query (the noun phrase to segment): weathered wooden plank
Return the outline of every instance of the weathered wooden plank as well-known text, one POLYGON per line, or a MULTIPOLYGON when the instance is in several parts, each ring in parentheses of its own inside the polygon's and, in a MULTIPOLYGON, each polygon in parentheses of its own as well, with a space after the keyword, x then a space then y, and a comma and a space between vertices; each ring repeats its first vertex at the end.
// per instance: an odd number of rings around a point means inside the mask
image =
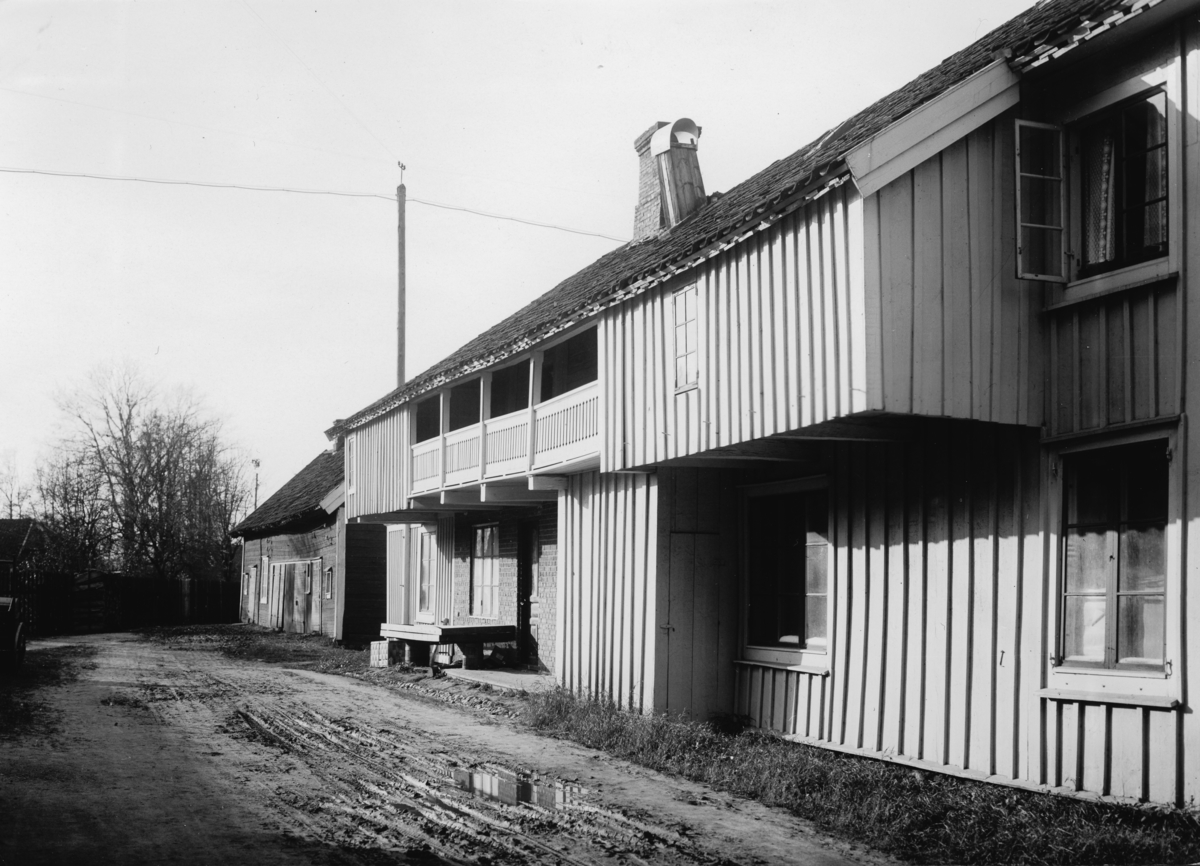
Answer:
POLYGON ((951 546, 949 575, 950 581, 947 616, 949 633, 947 662, 949 667, 948 691, 945 696, 948 751, 945 762, 965 767, 969 761, 968 751, 971 697, 971 674, 975 649, 972 643, 974 616, 974 591, 972 566, 973 542, 972 516, 974 505, 971 484, 973 445, 963 425, 950 425, 949 473, 951 546))
POLYGON ((885 376, 884 371, 883 334, 885 326, 883 315, 881 254, 880 201, 878 194, 867 197, 862 203, 863 233, 863 303, 865 321, 863 334, 864 364, 864 386, 869 402, 864 408, 882 409, 886 401, 884 389, 885 376))
POLYGON ((1176 752, 1178 711, 1147 711, 1146 716, 1149 729, 1149 784, 1151 801, 1172 803, 1176 801, 1177 787, 1177 756, 1176 752))
POLYGON ((1101 792, 1107 787, 1110 754, 1110 742, 1108 738, 1107 719, 1111 709, 1105 706, 1089 704, 1081 705, 1083 716, 1082 736, 1080 748, 1082 756, 1080 782, 1080 789, 1101 792))
POLYGON ((919 165, 913 172, 913 375, 912 392, 913 412, 934 416, 943 415, 943 350, 945 342, 943 331, 943 262, 941 156, 919 165))
POLYGON ((972 383, 971 372, 971 303, 972 299, 969 197, 970 184, 967 139, 961 139, 942 153, 942 239, 941 260, 944 314, 942 335, 944 343, 942 352, 943 372, 944 414, 960 418, 970 418, 972 413, 971 398, 972 383))
POLYGON ((1157 373, 1156 406, 1158 415, 1169 415, 1178 413, 1180 409, 1177 403, 1177 390, 1176 381, 1178 373, 1177 324, 1178 317, 1177 290, 1173 287, 1155 293, 1155 333, 1157 373))
POLYGON ((1111 757, 1109 762, 1110 770, 1108 784, 1102 793, 1124 798, 1142 798, 1146 792, 1142 790, 1143 768, 1143 716, 1145 711, 1141 708, 1125 707, 1109 707, 1108 714, 1111 757))
POLYGON ((908 707, 908 687, 909 620, 908 615, 909 593, 905 539, 906 452, 902 443, 890 443, 884 446, 884 487, 878 506, 882 512, 881 543, 884 561, 882 575, 887 587, 886 616, 888 635, 885 645, 884 687, 881 698, 883 709, 880 748, 893 753, 904 753, 906 714, 908 707))
POLYGON ((1019 646, 1015 639, 1021 590, 1021 572, 1019 478, 1023 470, 1016 434, 996 434, 999 445, 994 463, 995 509, 992 536, 995 540, 995 566, 990 575, 994 612, 994 635, 989 713, 994 728, 989 772, 1017 777, 1016 752, 1016 712, 1023 700, 1017 689, 1016 675, 1019 646))
POLYGON ((816 207, 808 207, 806 211, 806 236, 809 276, 809 296, 811 307, 811 328, 813 371, 812 401, 813 409, 812 424, 829 419, 832 398, 828 391, 827 383, 829 378, 827 363, 831 353, 829 347, 834 339, 835 332, 829 328, 833 312, 827 309, 828 303, 825 290, 824 263, 819 214, 816 207))
POLYGON ((831 360, 836 373, 837 400, 836 409, 838 416, 852 412, 852 360, 854 350, 852 328, 856 323, 851 313, 851 295, 860 289, 850 283, 847 241, 848 232, 845 199, 847 186, 842 186, 822 199, 829 214, 828 223, 831 252, 827 277, 836 305, 838 334, 836 356, 831 360))
POLYGON ((951 652, 950 639, 950 589, 951 535, 950 480, 948 476, 947 457, 949 446, 946 424, 933 425, 925 444, 926 514, 926 632, 924 650, 924 668, 926 685, 924 706, 923 757, 936 763, 947 763, 947 714, 950 686, 948 679, 951 652))
POLYGON ((996 705, 995 700, 995 673, 998 662, 996 636, 998 516, 996 467, 999 456, 994 428, 974 425, 971 434, 974 442, 970 468, 972 505, 971 514, 972 558, 969 586, 972 597, 971 631, 968 640, 973 648, 970 668, 966 726, 966 766, 993 774, 995 764, 996 705))
POLYGON ((851 631, 854 615, 855 576, 851 574, 849 549, 850 543, 848 512, 850 507, 849 489, 850 485, 849 446, 839 442, 833 449, 835 455, 833 476, 830 481, 830 495, 833 505, 833 549, 834 567, 830 582, 833 589, 833 597, 829 602, 833 607, 833 633, 830 637, 830 649, 833 674, 836 678, 829 706, 829 735, 832 742, 846 745, 848 732, 855 730, 847 724, 850 707, 850 690, 853 679, 850 668, 850 663, 853 653, 854 636, 851 631))
POLYGON ((865 648, 864 730, 863 746, 879 750, 883 737, 885 708, 889 701, 886 661, 891 652, 893 632, 888 616, 889 594, 886 553, 885 511, 887 500, 885 445, 861 446, 866 473, 863 490, 864 556, 864 583, 867 589, 867 606, 865 648))
POLYGON ((1130 316, 1129 351, 1133 359, 1133 413, 1135 421, 1153 417, 1156 408, 1154 404, 1154 356, 1156 351, 1154 342, 1148 339, 1153 327, 1153 322, 1150 311, 1150 295, 1146 293, 1140 293, 1130 298, 1130 316))
POLYGON ((910 172, 879 191, 881 231, 881 288, 883 305, 884 409, 908 414, 913 408, 912 377, 913 373, 913 259, 912 217, 913 211, 913 178, 910 172))
POLYGON ((792 219, 795 258, 796 306, 796 325, 798 337, 798 381, 800 405, 800 425, 814 424, 815 376, 814 371, 816 363, 815 350, 813 295, 806 214, 803 210, 792 219))
POLYGON ((978 420, 991 420, 993 369, 992 361, 994 276, 999 263, 996 246, 994 170, 994 122, 980 128, 967 135, 968 159, 968 194, 970 259, 971 325, 971 347, 972 417, 978 420))
POLYGON ((1098 306, 1089 304, 1079 308, 1077 314, 1078 330, 1077 361, 1079 372, 1076 397, 1079 407, 1080 422, 1083 429, 1093 429, 1101 426, 1102 379, 1106 361, 1103 356, 1102 333, 1098 306))
MULTIPOLYGON (((1010 266, 997 266, 993 287, 996 304, 995 308, 993 348, 993 407, 991 420, 1010 424, 1017 420, 1019 392, 1017 374, 1023 368, 1018 352, 1020 345, 1020 286, 1015 278, 1015 269, 1010 266)), ((1015 189, 1012 180, 1015 176, 1015 152, 1014 127, 1010 116, 1006 115, 994 121, 995 147, 993 154, 993 227, 998 229, 1002 251, 1015 249, 1014 233, 1015 189)))
POLYGON ((848 331, 850 343, 843 357, 852 400, 847 411, 858 412, 881 406, 869 401, 868 352, 868 337, 867 332, 869 316, 866 301, 866 236, 864 232, 864 209, 862 199, 855 190, 846 186, 842 188, 846 214, 846 292, 848 299, 849 323, 848 331))
MULTIPOLYGON (((851 656, 846 671, 850 684, 847 713, 847 742, 857 747, 863 747, 866 727, 875 723, 874 715, 868 712, 869 677, 871 658, 879 654, 872 652, 871 590, 870 577, 867 566, 867 504, 866 461, 861 449, 850 446, 848 450, 849 477, 848 482, 849 495, 847 513, 848 522, 849 570, 851 590, 848 596, 850 601, 850 634, 848 642, 851 656)), ((872 709, 876 700, 873 694, 870 698, 872 709)))
POLYGON ((927 501, 926 486, 928 479, 923 449, 919 444, 904 445, 906 489, 904 493, 903 536, 907 591, 906 697, 904 715, 904 736, 901 750, 903 754, 918 758, 925 758, 924 737, 926 715, 927 659, 929 631, 928 618, 927 520, 926 515, 927 501))

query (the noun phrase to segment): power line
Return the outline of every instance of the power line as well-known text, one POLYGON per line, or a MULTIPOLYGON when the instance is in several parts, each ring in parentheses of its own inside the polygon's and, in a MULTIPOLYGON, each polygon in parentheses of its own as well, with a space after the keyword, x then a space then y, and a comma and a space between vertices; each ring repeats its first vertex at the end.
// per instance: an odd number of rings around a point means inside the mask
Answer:
MULTIPOLYGON (((207 188, 333 196, 357 198, 373 198, 395 203, 395 197, 375 193, 265 186, 129 176, 124 176, 0 166, 0 172, 102 180, 145 183, 163 185, 177 185, 207 188)), ((467 213, 478 216, 567 232, 587 236, 597 237, 625 244, 627 239, 550 223, 535 221, 513 216, 481 211, 472 208, 408 196, 407 201, 437 208, 467 213)))

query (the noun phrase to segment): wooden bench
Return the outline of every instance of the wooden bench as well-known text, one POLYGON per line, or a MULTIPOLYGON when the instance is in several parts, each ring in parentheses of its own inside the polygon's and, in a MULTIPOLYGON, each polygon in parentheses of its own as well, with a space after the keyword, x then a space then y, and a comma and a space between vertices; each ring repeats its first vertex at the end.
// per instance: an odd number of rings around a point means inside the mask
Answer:
POLYGON ((439 644, 454 644, 463 652, 463 669, 477 669, 483 666, 483 644, 516 641, 516 625, 480 626, 476 625, 454 626, 442 626, 431 624, 398 625, 385 623, 381 626, 380 633, 383 638, 403 641, 406 649, 405 656, 407 662, 423 666, 429 663, 429 652, 432 647, 439 644))

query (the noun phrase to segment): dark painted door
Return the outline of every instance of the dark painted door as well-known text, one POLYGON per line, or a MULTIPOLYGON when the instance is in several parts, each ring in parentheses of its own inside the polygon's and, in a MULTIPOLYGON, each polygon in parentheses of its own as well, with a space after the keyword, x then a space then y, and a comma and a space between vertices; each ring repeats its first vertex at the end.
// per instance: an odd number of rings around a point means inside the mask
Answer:
POLYGON ((523 521, 520 525, 520 534, 518 552, 518 602, 517 606, 518 662, 533 669, 539 669, 538 644, 540 605, 538 594, 538 573, 540 554, 539 528, 537 521, 523 521))

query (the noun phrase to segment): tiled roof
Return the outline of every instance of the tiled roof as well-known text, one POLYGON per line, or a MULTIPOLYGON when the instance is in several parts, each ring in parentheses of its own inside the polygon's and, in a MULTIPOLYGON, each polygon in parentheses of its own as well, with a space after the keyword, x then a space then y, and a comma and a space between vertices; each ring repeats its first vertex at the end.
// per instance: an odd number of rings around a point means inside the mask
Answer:
MULTIPOLYGON (((20 558, 24 549, 31 545, 33 541, 31 530, 35 525, 35 520, 31 518, 18 518, 14 519, 0 519, 0 561, 15 562, 20 558)), ((28 553, 28 549, 23 552, 28 553)))
POLYGON ((909 113, 1004 56, 1014 68, 1027 68, 1070 48, 1123 18, 1163 0, 1043 0, 797 151, 777 161, 705 206, 668 232, 637 243, 630 242, 595 261, 399 388, 329 430, 350 429, 442 384, 507 357, 589 315, 593 315, 640 280, 684 262, 702 250, 769 215, 785 200, 823 180, 843 176, 845 154, 909 113))
POLYGON ((323 513, 320 502, 343 481, 344 471, 342 450, 322 452, 252 513, 234 528, 231 534, 235 536, 262 536, 323 513))

